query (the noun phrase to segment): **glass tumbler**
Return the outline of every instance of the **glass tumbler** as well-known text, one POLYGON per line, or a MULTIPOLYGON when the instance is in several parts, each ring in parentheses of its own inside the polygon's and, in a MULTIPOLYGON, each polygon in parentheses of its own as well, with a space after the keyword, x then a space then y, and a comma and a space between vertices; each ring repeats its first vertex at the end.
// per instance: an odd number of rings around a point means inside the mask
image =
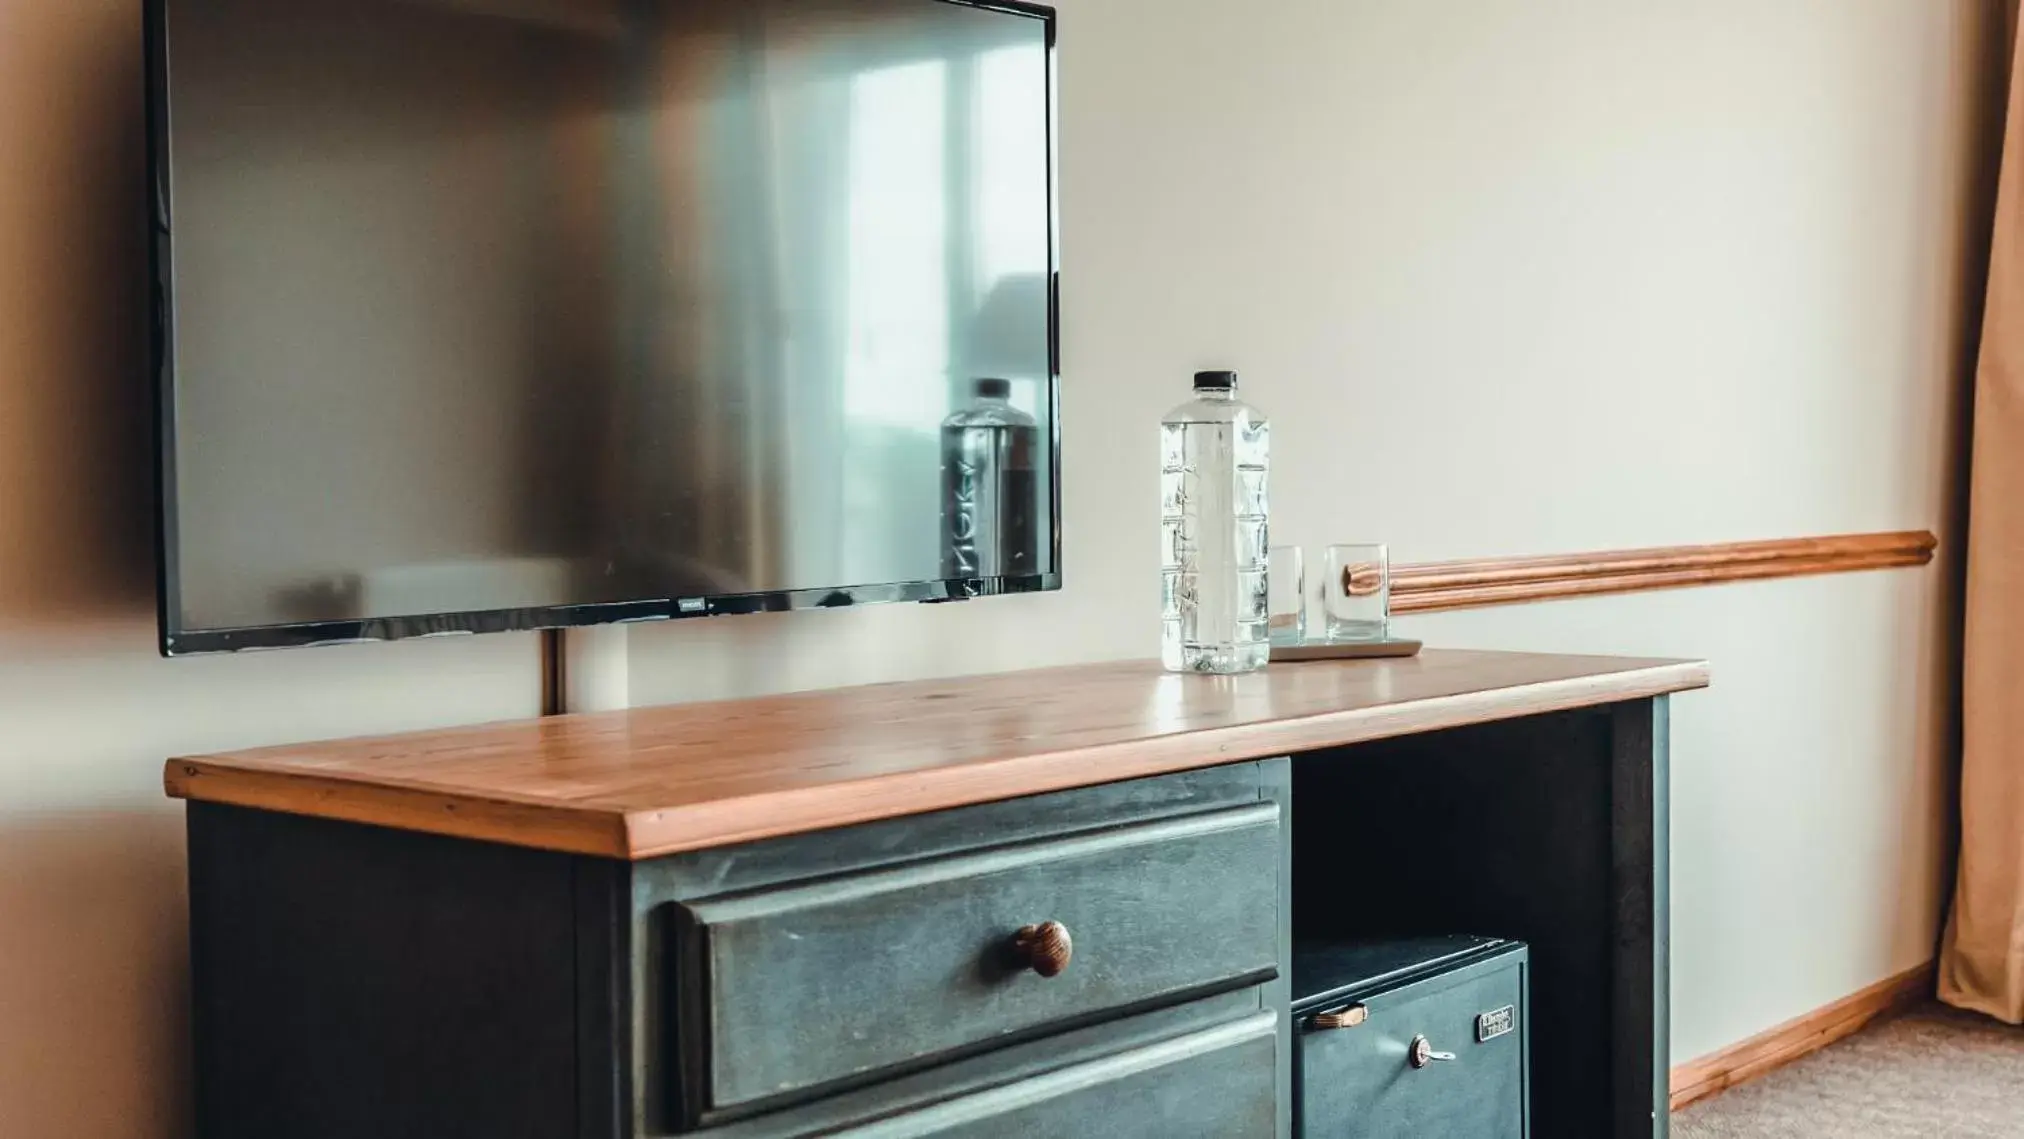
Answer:
POLYGON ((1383 641, 1388 635, 1389 564, 1387 547, 1382 544, 1332 544, 1326 548, 1326 564, 1319 591, 1329 639, 1345 641, 1383 641))
POLYGON ((1307 621, 1303 549, 1298 546, 1279 546, 1270 548, 1268 555, 1268 616, 1271 642, 1281 644, 1298 644, 1305 640, 1307 621))

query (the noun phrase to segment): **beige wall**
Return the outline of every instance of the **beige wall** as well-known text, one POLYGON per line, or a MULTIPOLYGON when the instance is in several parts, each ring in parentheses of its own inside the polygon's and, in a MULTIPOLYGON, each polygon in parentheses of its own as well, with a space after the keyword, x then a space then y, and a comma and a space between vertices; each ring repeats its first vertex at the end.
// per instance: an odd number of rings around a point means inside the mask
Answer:
POLYGON ((139 12, 133 0, 0 0, 0 1139, 113 1139, 187 1134, 187 993, 181 810, 160 796, 161 761, 172 753, 534 714, 538 709, 539 663, 530 636, 168 662, 154 654, 149 398, 143 338, 145 294, 139 12))
MULTIPOLYGON (((1987 4, 1974 0, 1729 0, 1691 5, 1465 0, 1405 4, 1358 0, 1062 0, 1065 591, 1052 596, 633 630, 628 668, 634 700, 644 703, 1154 653, 1157 644, 1154 424, 1197 366, 1229 363, 1275 421, 1274 538, 1309 543, 1383 536, 1405 560, 1910 528, 1949 530, 1962 323, 1972 304, 1980 162, 1972 145, 1987 4)), ((1717 687, 1675 703, 1675 1059, 1706 1053, 1929 957, 1946 858, 1945 567, 1421 618, 1408 626, 1439 644, 1709 656, 1717 687)))
MULTIPOLYGON (((1196 365, 1231 362, 1279 424, 1276 533, 1293 542, 1381 534, 1407 559, 1945 524, 1971 175, 1972 0, 1724 0, 1696 5, 1360 0, 1063 0, 1067 590, 1046 597, 716 622, 634 632, 624 664, 640 703, 1151 653, 1156 635, 1151 425, 1196 365)), ((62 1139, 186 1132, 180 813, 158 796, 160 758, 178 751, 532 713, 538 664, 525 636, 168 663, 153 658, 140 230, 139 34, 134 0, 0 0, 0 868, 0 1135, 62 1139)), ((1921 959, 1931 940, 1944 835, 1942 572, 1899 572, 1425 618, 1412 626, 1440 643, 1710 655, 1718 687, 1676 703, 1675 1054, 1697 1055, 1921 959)))

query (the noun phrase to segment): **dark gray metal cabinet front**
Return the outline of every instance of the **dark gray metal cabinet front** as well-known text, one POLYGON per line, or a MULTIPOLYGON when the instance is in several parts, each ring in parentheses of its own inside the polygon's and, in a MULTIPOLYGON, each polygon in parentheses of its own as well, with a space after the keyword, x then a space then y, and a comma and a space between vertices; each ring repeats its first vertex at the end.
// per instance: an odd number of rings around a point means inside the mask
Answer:
POLYGON ((1290 1131, 1288 764, 1278 760, 1235 764, 632 863, 204 803, 189 806, 198 1131, 208 1139, 509 1139, 789 1139, 818 1135, 970 1137, 1035 1132, 1089 1136, 1287 1136, 1290 1131), (1074 938, 1066 968, 1050 978, 1008 968, 1002 954, 1020 924, 1061 921, 1074 938))
POLYGON ((1368 1019, 1352 1027, 1319 1027, 1312 1016, 1301 1017, 1297 1026, 1299 1086, 1297 1114, 1304 1139, 1528 1139, 1527 1088, 1529 1015, 1524 985, 1525 955, 1519 952, 1359 998, 1368 1019), (1423 1039, 1426 1056, 1414 1064, 1414 1044, 1423 1039))
POLYGON ((1279 855, 1279 814, 1275 804, 1257 805, 930 860, 923 863, 696 902, 680 909, 687 994, 702 1002, 687 1040, 707 1061, 704 1109, 721 1110, 868 1075, 1066 1022, 1262 981, 1277 970, 1276 901, 1269 889, 1279 855), (1071 937, 1072 953, 1057 976, 1041 976, 1014 956, 1015 932, 1047 920, 1059 923, 1071 937))
MULTIPOLYGON (((1202 1113, 1195 1091, 1204 1081, 1172 1079, 1165 1072, 1202 1049, 1224 1056, 1264 1058, 1264 1050, 1246 1046, 1266 1011, 1274 1015, 1273 1064, 1286 1057, 1289 1045, 1275 1034, 1286 1023, 1254 987, 1041 1037, 790 1107, 694 1132, 696 1139, 784 1139, 842 1134, 903 1119, 914 1128, 981 1127, 998 1120, 1029 1120, 1034 1112, 1076 1109, 1077 1118, 1058 1134, 1132 1136, 1140 1118, 1148 1117, 1168 1127, 1202 1113), (1114 1085, 1123 1085, 1135 1107, 1118 1121, 1096 1103, 1111 1101, 1114 1085), (1249 1022, 1234 1042, 1224 1030, 1249 1022), (945 1112, 937 1109, 959 1103, 965 1106, 945 1112), (1176 1043, 1194 1037, 1195 1046, 1176 1043), (1059 1077, 1072 1070, 1083 1075, 1059 1077)), ((1208 1080, 1218 1095, 1239 1096, 1261 1073, 1239 1062, 1227 1080, 1208 1080)), ((1234 1134, 1264 1136, 1277 1131, 1277 1090, 1268 1128, 1242 1128, 1234 1134)), ((1271 1074, 1271 1088, 1280 1088, 1277 1072, 1271 1074)))
MULTIPOLYGON (((762 1134, 827 1134, 880 1119, 963 1120, 954 1134, 978 1134, 994 1115, 1050 1121, 1080 1112, 1077 1134, 1109 1134, 1087 1105, 1123 1094, 1117 1087, 1197 1088, 1199 1079, 1173 1085, 1165 1063, 1068 1090, 1062 1070, 1111 1071, 1127 1056, 1166 1055, 1174 1041, 1118 1041, 1025 1066, 1042 1085, 1009 1084, 961 1061, 1226 993, 1268 1019, 1266 1101, 1278 1116, 1291 1070, 1284 1028, 1287 907, 1286 763, 1269 760, 1065 792, 641 864, 633 870, 634 1134, 651 1137, 750 1122, 762 1134), (1047 921, 1065 926, 1074 946, 1064 969, 1043 977, 1013 950, 1018 930, 1047 921), (808 1109, 848 1093, 863 1106, 845 1115, 808 1109), (1064 1089, 1029 1101, 1041 1087, 1064 1089)), ((1270 1135, 1287 1129, 1271 1121, 1236 1134, 1270 1135)))
POLYGON ((1276 1110, 1275 1059, 1278 1046, 1277 1014, 1265 1010, 1244 1019, 1157 1044, 1101 1058, 839 1133, 854 1139, 1019 1139, 1036 1134, 1110 1139, 1225 1139, 1273 1134, 1276 1110))

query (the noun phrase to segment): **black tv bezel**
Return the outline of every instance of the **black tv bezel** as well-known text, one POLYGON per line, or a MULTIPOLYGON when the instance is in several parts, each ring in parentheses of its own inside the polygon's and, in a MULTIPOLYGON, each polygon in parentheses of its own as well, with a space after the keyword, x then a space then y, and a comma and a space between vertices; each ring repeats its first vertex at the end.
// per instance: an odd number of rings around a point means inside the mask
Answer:
POLYGON ((177 510, 173 248, 167 7, 174 0, 144 0, 151 369, 155 380, 156 568, 159 651, 165 657, 349 643, 373 643, 424 637, 565 628, 910 601, 932 603, 1061 589, 1062 542, 1059 230, 1058 14, 1052 6, 1017 0, 919 0, 1040 19, 1045 28, 1048 210, 1048 385, 1051 413, 1051 570, 1047 573, 987 578, 923 580, 804 589, 451 612, 240 627, 191 629, 181 626, 177 510))

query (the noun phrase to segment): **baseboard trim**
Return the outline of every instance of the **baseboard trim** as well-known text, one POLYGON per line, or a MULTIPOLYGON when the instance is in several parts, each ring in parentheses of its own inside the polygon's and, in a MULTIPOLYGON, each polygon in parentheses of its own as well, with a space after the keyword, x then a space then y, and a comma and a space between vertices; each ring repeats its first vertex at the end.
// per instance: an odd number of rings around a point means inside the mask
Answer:
POLYGON ((1935 986, 1936 962, 1929 961, 1724 1049, 1671 1069, 1670 1109, 1675 1111, 1697 1100, 1748 1081, 1798 1059, 1851 1034, 1879 1016, 1932 995, 1935 986))

